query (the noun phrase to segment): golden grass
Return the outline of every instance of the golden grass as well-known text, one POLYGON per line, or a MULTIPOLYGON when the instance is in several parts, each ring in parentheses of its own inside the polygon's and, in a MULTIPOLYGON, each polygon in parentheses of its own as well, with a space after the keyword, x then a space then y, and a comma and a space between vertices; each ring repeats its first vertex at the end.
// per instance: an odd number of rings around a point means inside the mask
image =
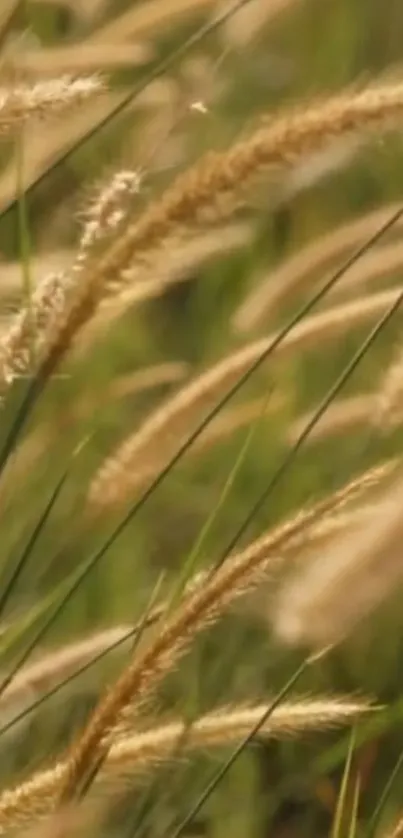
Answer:
MULTIPOLYGON (((371 427, 377 400, 376 394, 354 396, 334 403, 313 429, 309 437, 309 443, 313 443, 330 435, 344 433, 352 429, 354 430, 361 425, 371 427)), ((299 438, 304 429, 310 422, 314 415, 314 410, 294 421, 286 434, 290 446, 299 438)))
POLYGON ((257 585, 267 571, 276 567, 284 546, 301 537, 310 526, 322 516, 329 513, 362 490, 363 483, 374 480, 374 472, 362 475, 337 492, 306 511, 302 510, 294 517, 263 536, 241 552, 230 557, 204 584, 189 591, 173 614, 162 621, 155 636, 133 659, 96 708, 83 733, 72 747, 68 761, 68 772, 61 796, 64 801, 72 795, 108 745, 108 738, 127 707, 133 705, 136 709, 148 698, 168 672, 174 668, 198 633, 217 620, 226 609, 241 596, 257 585))
POLYGON ((168 24, 173 26, 178 23, 177 19, 183 16, 196 14, 202 11, 207 10, 216 5, 216 0, 143 0, 96 30, 90 37, 89 43, 121 42, 130 38, 156 35, 158 29, 164 28, 168 24))
MULTIPOLYGON (((252 342, 236 352, 229 355, 188 384, 147 418, 143 425, 127 438, 112 455, 108 457, 94 477, 89 490, 89 503, 95 507, 112 506, 126 501, 132 491, 141 485, 161 468, 186 436, 191 432, 196 421, 213 406, 219 396, 272 344, 276 337, 276 332, 267 338, 252 342)), ((339 336, 346 330, 379 315, 401 292, 392 289, 352 301, 305 318, 287 335, 276 350, 275 358, 282 357, 289 352, 313 347, 323 349, 324 341, 339 336)))
POLYGON ((358 622, 395 591, 403 578, 403 564, 401 554, 403 519, 401 515, 402 481, 399 477, 378 502, 376 512, 371 521, 364 526, 360 525, 338 540, 325 554, 314 558, 302 573, 284 587, 279 598, 275 627, 279 637, 290 643, 301 643, 319 649, 335 643, 344 638, 358 622))
POLYGON ((254 0, 228 19, 223 27, 224 37, 227 42, 239 49, 243 48, 257 36, 263 27, 273 20, 276 16, 288 11, 298 0, 254 0))
POLYGON ((192 281, 197 272, 202 270, 213 258, 220 258, 228 252, 248 246, 252 240, 253 231, 248 223, 233 223, 196 235, 187 242, 172 242, 168 253, 161 254, 161 258, 150 266, 145 265, 133 270, 128 269, 111 294, 108 294, 91 320, 84 328, 78 341, 76 351, 80 353, 87 351, 95 340, 104 338, 106 332, 128 309, 157 298, 168 292, 175 285, 182 282, 192 281))
POLYGON ((117 626, 94 633, 88 637, 72 642, 43 655, 35 662, 24 667, 17 673, 0 698, 0 709, 4 703, 9 704, 25 696, 29 692, 46 690, 60 678, 66 676, 101 652, 120 640, 129 632, 131 627, 127 625, 117 626))
POLYGON ((197 162, 188 172, 179 176, 160 198, 150 204, 135 222, 127 224, 104 254, 78 276, 75 291, 66 301, 64 313, 57 310, 54 327, 49 329, 48 347, 42 366, 42 375, 44 379, 50 376, 70 348, 78 332, 93 316, 108 288, 113 287, 124 269, 135 260, 159 247, 170 234, 199 223, 207 209, 226 213, 233 210, 233 196, 249 183, 252 177, 262 173, 268 166, 289 166, 302 156, 324 145, 338 136, 360 130, 384 129, 401 115, 403 108, 403 85, 396 83, 370 87, 359 93, 342 93, 309 108, 298 110, 274 120, 270 126, 259 128, 246 139, 238 142, 225 152, 211 152, 197 162))
MULTIPOLYGON (((241 740, 268 710, 270 706, 268 702, 250 707, 225 707, 200 718, 188 729, 183 721, 176 721, 137 733, 128 729, 120 740, 112 743, 107 759, 97 782, 108 784, 151 768, 163 760, 171 759, 175 746, 187 730, 189 734, 184 741, 185 750, 222 747, 241 740)), ((287 702, 275 709, 258 733, 260 738, 280 738, 347 725, 373 708, 367 700, 355 700, 347 696, 318 697, 287 702)), ((8 830, 50 814, 55 803, 62 783, 68 771, 68 763, 60 762, 48 770, 35 774, 30 779, 15 787, 0 794, 0 835, 8 830)))
MULTIPOLYGON (((88 100, 83 108, 74 109, 74 113, 70 114, 69 118, 61 113, 56 119, 47 121, 45 134, 41 124, 30 125, 29 134, 29 155, 25 161, 24 170, 22 174, 22 185, 26 188, 51 167, 54 161, 59 158, 60 154, 76 142, 91 129, 98 125, 112 107, 122 100, 122 94, 106 93, 95 100, 88 100)), ((15 198, 16 182, 15 158, 11 158, 0 177, 0 209, 15 198)))
MULTIPOLYGON (((396 128, 403 115, 403 83, 398 79, 354 89, 263 118, 254 130, 242 132, 226 150, 210 150, 184 171, 184 156, 197 154, 203 130, 219 148, 223 100, 239 91, 221 70, 230 52, 249 60, 269 20, 293 6, 295 0, 252 0, 231 17, 231 1, 223 28, 205 55, 183 60, 188 48, 212 29, 223 4, 217 0, 134 0, 122 13, 104 0, 48 0, 67 8, 39 11, 66 31, 65 45, 37 49, 41 35, 13 49, 23 7, 10 22, 0 11, 0 40, 11 41, 11 54, 5 56, 4 78, 20 73, 25 81, 0 90, 0 134, 33 124, 22 159, 5 144, 0 196, 5 202, 18 191, 50 174, 26 205, 15 203, 23 277, 15 276, 15 265, 3 269, 25 288, 10 301, 22 306, 0 338, 0 391, 7 423, 19 390, 9 391, 19 376, 39 384, 24 416, 6 435, 4 458, 9 455, 8 443, 28 418, 28 433, 8 458, 0 482, 1 505, 6 524, 10 499, 21 509, 20 487, 26 489, 27 517, 11 516, 4 547, 18 553, 36 507, 59 466, 60 437, 69 476, 63 501, 34 533, 9 585, 18 602, 2 602, 7 621, 4 650, 5 681, 0 691, 0 715, 3 731, 19 732, 31 710, 30 698, 48 698, 45 691, 122 640, 126 666, 100 698, 58 762, 41 763, 37 755, 27 754, 41 769, 0 794, 0 836, 33 827, 39 837, 90 832, 81 814, 103 806, 114 817, 114 793, 165 762, 189 756, 192 749, 237 748, 216 776, 220 781, 264 718, 258 737, 278 738, 350 724, 373 708, 367 700, 341 695, 320 695, 281 703, 303 668, 275 699, 217 708, 188 724, 179 710, 162 719, 155 711, 156 693, 200 636, 246 594, 260 595, 267 580, 275 592, 274 627, 279 639, 306 644, 316 653, 341 640, 397 586, 403 575, 400 553, 403 531, 399 519, 402 485, 397 459, 372 467, 317 503, 308 472, 304 503, 283 523, 273 525, 244 547, 234 549, 254 510, 232 541, 232 553, 198 572, 188 569, 189 581, 173 579, 174 596, 157 598, 158 586, 143 625, 118 625, 48 650, 26 663, 75 591, 85 598, 91 593, 80 585, 132 519, 188 447, 199 455, 237 430, 290 404, 292 361, 307 351, 327 354, 328 342, 382 314, 378 332, 402 291, 393 287, 368 295, 364 285, 396 274, 402 266, 403 250, 399 241, 368 251, 330 291, 331 306, 298 322, 287 335, 277 317, 263 338, 240 345, 183 384, 188 365, 176 362, 138 369, 122 376, 114 371, 130 364, 130 327, 136 331, 136 348, 150 321, 139 311, 128 327, 129 310, 194 277, 202 287, 207 259, 218 259, 208 283, 221 271, 220 257, 252 243, 257 251, 241 254, 241 270, 260 258, 262 242, 250 219, 224 227, 221 220, 234 216, 259 178, 270 176, 274 194, 270 206, 264 203, 279 242, 294 222, 289 202, 330 170, 339 171, 370 135, 396 128), (84 214, 76 247, 55 266, 27 252, 35 243, 54 248, 58 237, 71 242, 73 209, 67 203, 81 176, 91 144, 74 149, 74 141, 106 123, 95 139, 91 171, 112 151, 114 125, 106 115, 116 103, 123 103, 127 165, 101 186, 84 214), (19 671, 7 675, 15 628, 20 633, 19 607, 35 598, 29 580, 18 578, 25 559, 35 558, 38 534, 51 550, 56 531, 57 557, 73 561, 77 574, 48 560, 35 583, 45 590, 45 621, 23 655, 19 671), (99 91, 79 95, 80 78, 54 75, 106 68, 130 70, 152 60, 149 73, 130 76, 134 94, 104 95, 101 102, 90 100, 106 86, 96 75, 99 91), (232 387, 278 343, 273 354, 275 384, 282 388, 269 403, 265 394, 264 371, 251 383, 249 401, 221 411, 219 400, 230 401, 232 387), (179 385, 143 418, 143 400, 125 403, 122 417, 115 414, 116 400, 176 381, 179 385), (71 370, 79 389, 53 387, 41 403, 42 388, 73 349, 71 370), (177 22, 191 27, 196 19, 207 23, 158 66, 158 54, 165 55, 177 22), (120 434, 130 432, 100 465, 85 495, 93 455, 104 448, 103 435, 120 434), (103 524, 150 479, 151 484, 103 542, 103 524), (109 347, 92 345, 114 325, 122 353, 108 358, 109 347), (73 105, 73 88, 86 107, 63 122, 49 117, 73 105), (84 462, 71 459, 73 440, 87 431, 84 462), (47 599, 47 581, 59 573, 61 598, 47 599), (101 534, 101 546, 86 560, 87 539, 101 534), (33 231, 24 238, 24 227, 39 201, 33 231), (78 370, 79 352, 94 351, 83 370, 78 370), (71 31, 92 31, 81 44, 72 41, 71 31), (59 187, 66 187, 66 205, 55 207, 59 187), (201 129, 185 124, 191 110, 201 129), (47 116, 46 133, 35 123, 47 116), (215 226, 206 233, 201 227, 212 220, 215 226), (33 483, 39 492, 28 504, 33 483), (125 317, 121 335, 115 321, 125 317), (28 84, 39 72, 42 80, 28 84)), ((240 331, 256 324, 286 295, 317 282, 319 271, 391 218, 393 207, 385 207, 325 236, 287 260, 243 303, 233 322, 240 331)), ((355 396, 333 404, 312 430, 310 441, 376 424, 383 431, 400 423, 400 348, 374 395, 355 396)), ((268 446, 293 446, 315 416, 312 412, 288 424, 289 410, 268 426, 268 446)), ((262 58, 275 71, 268 87, 288 85, 289 56, 276 55, 278 29, 262 58)), ((180 522, 192 528, 208 496, 208 486, 195 486, 180 522)), ((191 563, 215 519, 214 508, 189 558, 191 563)), ((221 303, 221 274, 203 315, 221 303)), ((293 461, 295 450, 288 450, 268 491, 293 461)), ((310 229, 310 196, 301 213, 301 229, 310 229)), ((209 345, 211 352, 224 338, 221 319, 209 345)), ((112 572, 126 571, 127 541, 112 572)), ((151 562, 136 584, 148 585, 156 569, 151 562)), ((236 295, 241 277, 237 267, 227 276, 236 295)), ((284 486, 284 505, 292 506, 295 488, 284 486)), ((140 549, 150 524, 139 521, 140 549)), ((172 335, 192 354, 185 335, 172 335)), ((277 497, 266 514, 276 521, 277 497)), ((255 68, 244 67, 252 90, 255 68)), ((160 804, 152 783, 150 804, 160 804)), ((115 596, 104 607, 115 610, 115 596)), ((5 554, 5 580, 10 568, 5 554)), ((199 801, 205 802, 214 782, 199 801)))
MULTIPOLYGON (((361 715, 371 709, 371 705, 364 700, 355 701, 345 696, 310 698, 286 703, 275 709, 259 732, 259 736, 266 738, 286 737, 312 730, 317 731, 342 724, 348 724, 351 719, 361 715)), ((125 731, 125 736, 112 745, 108 762, 112 770, 124 768, 126 761, 129 768, 141 768, 143 763, 147 767, 155 761, 170 757, 176 745, 186 731, 186 723, 178 721, 130 736, 130 730, 125 731)), ((195 721, 189 729, 189 735, 185 743, 185 748, 205 748, 221 746, 243 738, 254 726, 269 708, 270 704, 266 703, 251 707, 222 708, 195 721)))
MULTIPOLYGON (((256 285, 243 301, 234 314, 233 323, 236 329, 242 332, 258 326, 284 298, 293 293, 295 288, 311 291, 318 281, 317 276, 319 270, 322 272, 333 264, 337 258, 356 247, 376 233, 399 208, 399 204, 388 204, 387 206, 372 211, 356 219, 343 224, 302 247, 284 261, 265 278, 256 278, 256 285)), ((362 276, 360 260, 341 281, 342 287, 350 283, 350 278, 357 271, 358 276, 362 276)), ((374 266, 377 257, 372 253, 366 257, 374 266)), ((402 218, 396 223, 395 230, 397 234, 403 223, 402 218)), ((379 262, 378 275, 383 273, 383 267, 379 262)), ((385 249, 385 255, 391 256, 392 252, 385 249)), ((383 248, 375 252, 382 254, 383 248)), ((319 278, 323 281, 323 272, 319 278)))
POLYGON ((79 105, 96 96, 105 93, 105 85, 102 77, 97 75, 75 78, 65 74, 59 78, 38 82, 36 84, 16 85, 0 89, 0 134, 5 134, 18 128, 21 124, 36 118, 47 118, 74 106, 79 105))
POLYGON ((105 241, 120 225, 129 211, 131 198, 138 194, 141 188, 141 177, 138 171, 128 169, 116 171, 106 183, 99 187, 96 193, 86 207, 81 212, 83 226, 78 246, 78 250, 73 269, 81 269, 90 257, 93 250, 99 242, 105 241))
POLYGON ((321 148, 331 140, 346 133, 389 127, 403 111, 403 85, 397 84, 370 87, 358 93, 342 93, 310 107, 298 109, 272 120, 269 126, 259 128, 247 138, 240 141, 224 152, 211 152, 197 162, 192 169, 179 177, 160 199, 150 205, 136 222, 130 225, 98 265, 98 275, 106 283, 142 252, 149 251, 174 230, 199 221, 207 209, 228 210, 228 199, 249 182, 251 178, 271 166, 287 167, 317 148, 321 148))
POLYGON ((107 41, 94 44, 82 41, 73 45, 24 50, 14 58, 14 63, 17 68, 26 75, 28 74, 53 77, 57 74, 72 73, 89 73, 104 70, 115 70, 122 68, 142 66, 153 59, 153 51, 151 45, 143 43, 139 44, 118 42, 114 43, 107 41))

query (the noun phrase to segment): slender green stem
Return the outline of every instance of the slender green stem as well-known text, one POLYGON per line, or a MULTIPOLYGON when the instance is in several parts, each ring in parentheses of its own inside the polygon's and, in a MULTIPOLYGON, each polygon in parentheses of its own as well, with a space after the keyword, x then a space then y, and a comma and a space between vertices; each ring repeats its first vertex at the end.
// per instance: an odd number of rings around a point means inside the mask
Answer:
POLYGON ((311 663, 311 659, 305 659, 296 670, 254 726, 234 750, 222 767, 214 775, 188 814, 183 820, 169 838, 179 838, 195 817, 215 790, 239 757, 256 736, 272 714, 281 703, 306 670, 311 663))

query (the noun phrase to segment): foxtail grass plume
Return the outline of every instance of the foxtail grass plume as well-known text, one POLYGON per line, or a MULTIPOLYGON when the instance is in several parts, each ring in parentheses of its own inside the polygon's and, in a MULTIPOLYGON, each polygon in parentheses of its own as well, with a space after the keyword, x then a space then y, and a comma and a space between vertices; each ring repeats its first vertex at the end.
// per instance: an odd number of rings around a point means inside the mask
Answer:
POLYGON ((308 153, 325 145, 331 140, 346 133, 389 127, 392 121, 403 114, 403 83, 398 83, 374 86, 355 93, 345 92, 319 103, 280 116, 223 152, 210 152, 176 180, 161 197, 149 206, 138 220, 130 224, 98 265, 98 276, 109 282, 141 252, 148 251, 159 243, 175 229, 200 221, 205 210, 228 207, 227 199, 269 166, 289 166, 308 153))
POLYGON ((402 513, 403 495, 403 481, 400 476, 379 500, 371 521, 357 526, 335 542, 324 554, 320 553, 295 578, 285 584, 280 594, 274 620, 274 627, 279 638, 290 644, 300 644, 319 650, 340 641, 351 632, 359 621, 374 611, 403 581, 403 517, 402 513))
POLYGON ((357 478, 334 494, 307 510, 300 511, 297 515, 263 536, 241 552, 228 557, 225 563, 202 585, 186 593, 175 611, 162 620, 157 634, 133 659, 114 685, 98 705, 78 741, 73 743, 68 761, 68 772, 61 796, 64 801, 72 795, 104 751, 109 738, 129 706, 137 710, 156 688, 167 673, 173 670, 198 633, 213 623, 241 596, 256 587, 269 570, 275 571, 281 556, 284 545, 297 538, 322 516, 362 490, 363 480, 374 481, 374 474, 367 474, 357 478))
MULTIPOLYGON (((114 453, 106 459, 92 480, 88 496, 89 504, 93 509, 111 507, 124 502, 130 497, 130 493, 155 474, 178 447, 184 437, 191 432, 202 411, 206 411, 213 406, 218 396, 240 376, 265 351, 275 342, 277 333, 249 344, 231 354, 193 380, 147 418, 143 425, 125 439, 114 453)), ((400 293, 399 289, 391 289, 325 310, 304 319, 284 338, 276 349, 276 358, 296 349, 305 349, 323 342, 383 311, 400 293)))
MULTIPOLYGON (((323 271, 330 268, 336 260, 360 245, 376 233, 399 209, 400 205, 394 203, 372 211, 347 222, 300 247, 264 278, 257 277, 253 289, 244 299, 233 316, 233 325, 237 331, 244 332, 258 326, 284 298, 293 294, 295 290, 312 291, 312 285, 323 279, 323 271)), ((351 267, 342 285, 349 284, 351 276, 354 280, 355 270, 351 267)), ((395 230, 398 231, 403 226, 403 217, 396 221, 395 230)), ((357 264, 357 271, 362 264, 361 259, 357 264)))
POLYGON ((78 249, 78 253, 75 262, 74 269, 79 270, 88 259, 95 246, 100 242, 104 242, 120 225, 129 209, 130 199, 140 191, 141 185, 141 177, 139 173, 133 170, 119 170, 99 189, 97 194, 89 204, 82 212, 83 226, 78 249))
MULTIPOLYGON (((309 437, 309 444, 335 434, 342 433, 360 426, 370 426, 372 422, 377 399, 375 394, 355 396, 341 400, 332 405, 313 430, 309 437)), ((315 413, 312 411, 294 421, 286 434, 289 444, 295 444, 303 431, 313 419, 315 413)))
POLYGON ((65 75, 60 78, 42 81, 32 84, 15 85, 7 88, 0 88, 0 136, 10 132, 24 123, 35 118, 46 118, 79 104, 95 96, 105 92, 106 88, 102 76, 96 75, 75 78, 69 75, 65 75))
POLYGON ((382 85, 375 85, 359 92, 344 92, 323 102, 279 117, 268 126, 260 127, 246 139, 240 140, 225 152, 210 152, 203 157, 189 170, 177 178, 161 197, 152 202, 135 221, 126 223, 104 254, 79 273, 75 289, 53 331, 41 369, 43 380, 48 378, 70 348, 78 332, 93 316, 101 301, 125 270, 137 260, 141 263, 143 257, 157 251, 170 235, 192 229, 208 216, 226 215, 234 212, 234 198, 256 177, 271 167, 288 167, 305 155, 324 147, 331 140, 353 132, 387 128, 403 115, 403 84, 398 82, 382 85))
MULTIPOLYGON (((115 782, 151 769, 164 760, 171 759, 175 746, 182 740, 186 750, 222 747, 241 740, 270 708, 270 703, 246 707, 225 707, 201 717, 190 727, 180 720, 139 732, 133 732, 129 727, 119 740, 112 743, 106 760, 96 780, 96 786, 101 786, 106 793, 113 788, 115 782), (181 740, 186 731, 187 737, 181 740)), ((336 696, 306 698, 285 703, 276 708, 259 731, 259 738, 282 738, 310 732, 318 732, 346 725, 373 709, 370 702, 346 696, 336 696)), ((64 779, 68 771, 68 764, 60 761, 53 768, 36 774, 19 785, 0 794, 0 835, 51 814, 64 779)))

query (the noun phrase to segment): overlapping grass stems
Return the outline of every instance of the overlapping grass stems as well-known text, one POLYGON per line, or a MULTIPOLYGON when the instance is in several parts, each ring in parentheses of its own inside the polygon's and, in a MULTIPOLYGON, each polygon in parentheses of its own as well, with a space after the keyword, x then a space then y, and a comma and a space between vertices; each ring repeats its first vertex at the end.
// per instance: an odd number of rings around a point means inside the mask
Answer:
MULTIPOLYGON (((64 762, 0 795, 0 831, 29 822, 86 793, 124 760, 135 762, 148 746, 149 760, 166 758, 168 749, 181 739, 184 748, 206 744, 206 729, 216 742, 238 741, 234 751, 208 784, 190 812, 173 832, 177 838, 184 830, 257 732, 273 732, 279 714, 290 727, 292 714, 299 706, 282 702, 312 660, 304 661, 272 702, 248 710, 226 710, 224 719, 212 714, 188 726, 179 719, 172 728, 156 729, 155 722, 145 734, 128 728, 124 713, 129 707, 138 713, 164 676, 172 671, 197 634, 218 618, 234 599, 259 583, 265 570, 275 572, 290 546, 314 539, 315 526, 327 521, 353 496, 386 477, 389 469, 375 475, 372 471, 271 531, 235 555, 235 546, 288 470, 298 452, 403 301, 403 293, 396 290, 380 318, 302 429, 210 572, 190 585, 174 608, 159 604, 145 615, 139 627, 123 627, 108 641, 100 637, 101 655, 134 635, 141 636, 149 624, 158 621, 158 634, 135 648, 127 667, 96 708, 83 732, 77 736, 64 762), (133 741, 120 739, 130 731, 133 741)), ((44 337, 44 353, 2 450, 1 469, 7 464, 34 403, 72 344, 75 335, 93 314, 109 284, 129 262, 159 247, 170 231, 200 223, 200 209, 215 204, 220 193, 225 199, 218 212, 231 212, 233 193, 265 165, 284 165, 340 133, 379 124, 403 111, 402 86, 395 84, 339 96, 311 109, 305 108, 257 132, 228 151, 201 161, 147 208, 136 222, 124 218, 111 244, 107 242, 105 253, 79 264, 73 278, 70 300, 61 277, 39 290, 38 338, 44 337), (60 290, 55 322, 52 294, 60 290)), ((185 429, 184 440, 168 451, 166 464, 156 473, 147 489, 128 510, 101 547, 64 582, 43 624, 1 684, 1 702, 18 689, 18 678, 23 685, 36 676, 21 668, 84 580, 180 460, 229 401, 276 350, 314 305, 325 297, 352 265, 403 217, 403 208, 398 207, 281 330, 270 339, 259 342, 235 370, 235 382, 215 405, 217 393, 213 386, 213 404, 194 430, 185 429)), ((15 585, 58 500, 81 449, 77 449, 55 487, 0 597, 0 613, 4 610, 15 585)), ((320 727, 321 718, 336 724, 343 713, 343 698, 332 697, 333 704, 311 699, 305 703, 305 726, 320 727)), ((174 54, 177 58, 247 2, 239 2, 194 36, 174 54)), ((3 376, 6 392, 10 378, 24 370, 24 359, 12 369, 13 353, 18 345, 18 321, 6 362, 10 374, 3 376)), ((94 647, 74 648, 67 664, 91 656, 79 671, 93 663, 94 647)), ((386 379, 385 392, 390 402, 390 390, 398 391, 395 371, 401 361, 399 356, 386 379)), ((0 731, 8 730, 31 711, 29 705, 0 731)), ((368 709, 365 702, 350 704, 351 715, 368 709)), ((152 74, 152 79, 170 67, 171 57, 152 74)), ((37 665, 37 678, 44 678, 45 661, 37 665)), ((177 397, 179 406, 188 399, 190 390, 177 397)), ((170 417, 169 408, 161 413, 163 425, 170 417)), ((61 672, 67 663, 61 651, 59 658, 61 672)), ((159 421, 151 421, 151 429, 159 431, 159 421)), ((108 119, 124 107, 121 102, 108 119)), ((132 101, 133 92, 123 102, 132 101)), ((46 699, 46 693, 33 706, 46 699)), ((61 685, 49 689, 53 694, 61 685)))
MULTIPOLYGON (((379 332, 380 327, 379 325, 377 329, 371 336, 371 338, 370 342, 366 340, 365 346, 365 350, 371 341, 372 343, 373 335, 376 334, 378 330, 379 332)), ((395 300, 393 306, 394 307, 390 310, 394 310, 397 306, 397 304, 395 300)), ((361 349, 361 351, 359 354, 359 358, 363 354, 361 349)), ((382 326, 385 319, 383 317, 381 326, 382 326)), ((328 402, 330 403, 331 398, 328 402)), ((343 379, 347 376, 344 376, 343 378, 343 379)))

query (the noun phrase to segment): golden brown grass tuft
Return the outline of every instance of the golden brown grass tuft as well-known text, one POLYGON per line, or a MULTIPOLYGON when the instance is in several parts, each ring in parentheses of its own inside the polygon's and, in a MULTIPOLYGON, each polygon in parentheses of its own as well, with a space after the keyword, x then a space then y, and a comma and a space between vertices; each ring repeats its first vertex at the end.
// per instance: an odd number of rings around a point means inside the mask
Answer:
POLYGON ((63 312, 58 311, 53 324, 49 326, 48 348, 42 364, 42 374, 45 379, 50 375, 69 349, 77 333, 93 315, 108 289, 115 284, 126 268, 135 260, 159 248, 169 235, 199 224, 207 211, 224 214, 234 210, 233 199, 253 178, 271 166, 289 166, 302 156, 324 146, 331 139, 355 131, 387 127, 403 112, 403 86, 399 83, 373 86, 357 93, 343 93, 316 105, 281 116, 267 127, 260 127, 246 139, 239 142, 225 152, 210 152, 202 158, 188 171, 177 179, 158 200, 150 204, 136 221, 127 224, 103 255, 78 274, 74 294, 68 295, 63 312))
POLYGON ((283 547, 304 534, 307 528, 325 514, 329 513, 362 490, 363 482, 374 482, 374 470, 369 474, 359 477, 330 497, 308 510, 301 510, 295 517, 266 534, 244 550, 228 558, 210 579, 187 594, 173 614, 162 621, 157 636, 137 654, 115 684, 100 702, 82 735, 73 746, 68 761, 68 772, 61 796, 64 800, 74 793, 108 744, 108 737, 127 707, 133 703, 137 708, 153 692, 163 677, 174 668, 197 634, 219 618, 222 613, 239 597, 258 584, 268 569, 275 568, 283 547))
MULTIPOLYGON (((218 396, 228 387, 266 350, 270 347, 277 337, 275 333, 268 337, 251 343, 228 356, 187 385, 146 419, 145 423, 122 443, 116 452, 106 460, 93 479, 89 492, 89 503, 95 509, 125 502, 133 490, 141 485, 161 468, 179 445, 182 439, 190 433, 197 418, 213 406, 218 396)), ((289 351, 316 346, 319 342, 322 349, 324 341, 333 338, 347 329, 379 314, 400 294, 399 290, 392 289, 331 308, 302 320, 284 339, 277 348, 275 357, 282 356, 289 351)))
POLYGON ((267 127, 262 127, 224 152, 210 152, 202 158, 188 171, 179 177, 160 199, 150 205, 136 222, 130 225, 98 265, 98 275, 106 283, 114 279, 122 269, 141 253, 160 245, 165 237, 182 226, 199 222, 205 211, 217 208, 226 211, 228 199, 268 166, 289 166, 309 152, 346 133, 390 126, 392 120, 403 114, 403 85, 397 84, 370 87, 358 93, 343 93, 318 104, 280 116, 267 127))
POLYGON ((38 82, 32 85, 16 85, 0 89, 0 134, 5 134, 21 126, 21 124, 33 119, 48 117, 84 102, 90 98, 105 92, 105 85, 101 76, 96 75, 79 78, 65 75, 60 78, 38 82))
POLYGON ((319 649, 335 643, 344 638, 360 620, 372 611, 396 590, 403 577, 403 563, 401 553, 403 522, 401 511, 403 485, 400 476, 378 501, 377 508, 370 522, 358 525, 335 542, 325 554, 314 558, 302 573, 284 587, 279 599, 275 627, 280 637, 289 643, 304 644, 319 649))
MULTIPOLYGON (((233 321, 236 330, 242 332, 258 326, 284 298, 293 293, 295 289, 312 291, 313 285, 317 285, 318 270, 322 272, 332 266, 336 260, 376 233, 399 208, 399 204, 389 204, 384 207, 373 211, 348 222, 301 247, 263 279, 257 278, 256 285, 243 301, 234 314, 233 321)), ((363 276, 364 272, 362 266, 366 263, 365 259, 359 261, 356 266, 352 267, 341 281, 341 287, 354 285, 354 276, 363 276)), ((385 263, 381 264, 373 254, 368 254, 371 265, 377 265, 378 274, 386 273, 385 263)), ((393 259, 393 250, 383 248, 376 251, 381 260, 383 253, 393 259)), ((402 218, 396 222, 395 231, 399 230, 403 223, 402 218)), ((338 284, 332 293, 337 293, 338 284)), ((366 267, 365 278, 369 275, 366 267)))
MULTIPOLYGON (((190 727, 180 720, 139 732, 133 731, 129 728, 120 739, 112 743, 108 756, 97 781, 103 784, 106 792, 112 783, 148 770, 163 760, 172 759, 175 746, 182 740, 186 750, 222 747, 241 740, 268 710, 271 704, 267 703, 248 707, 225 707, 199 718, 190 727)), ((280 738, 347 725, 373 708, 368 701, 354 699, 347 696, 305 698, 286 703, 275 709, 259 732, 259 738, 280 738)), ((4 791, 0 796, 0 835, 9 830, 50 814, 68 770, 68 764, 61 762, 48 770, 36 774, 31 778, 13 789, 4 791)))
MULTIPOLYGON (((341 400, 332 405, 321 420, 315 427, 309 437, 309 443, 325 438, 330 435, 344 433, 351 429, 362 426, 371 426, 377 398, 375 394, 355 396, 341 400)), ((291 426, 286 435, 291 446, 299 438, 304 429, 313 420, 314 412, 308 412, 307 414, 297 419, 291 426)))

